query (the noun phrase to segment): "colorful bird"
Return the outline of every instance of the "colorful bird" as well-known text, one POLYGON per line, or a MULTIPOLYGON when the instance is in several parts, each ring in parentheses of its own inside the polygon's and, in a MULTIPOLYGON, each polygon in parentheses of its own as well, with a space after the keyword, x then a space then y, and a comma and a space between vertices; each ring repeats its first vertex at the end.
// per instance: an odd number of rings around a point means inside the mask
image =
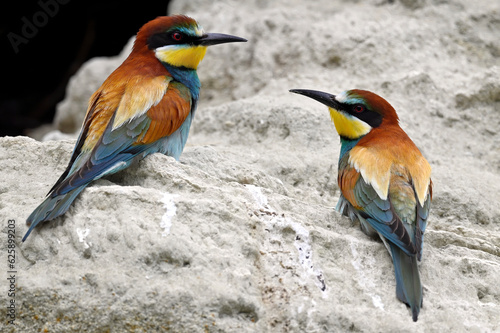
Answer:
POLYGON ((132 51, 126 60, 107 78, 99 89, 91 96, 85 120, 68 166, 65 171, 49 192, 44 202, 37 207, 27 219, 27 223, 30 227, 24 237, 23 242, 40 222, 52 220, 66 212, 71 204, 83 189, 92 181, 127 168, 134 159, 143 158, 150 154, 159 152, 179 159, 185 145, 199 96, 200 84, 196 69, 206 53, 207 46, 233 42, 246 42, 246 39, 229 35, 213 33, 205 33, 199 24, 193 19, 186 16, 179 15, 159 17, 145 24, 138 32, 132 51))
POLYGON ((341 196, 336 208, 340 213, 360 222, 361 229, 370 236, 379 235, 392 256, 397 284, 396 291, 397 297, 411 308, 413 320, 417 321, 423 297, 417 262, 421 260, 424 234, 429 214, 432 197, 431 167, 413 142, 399 125, 399 119, 394 108, 383 98, 371 92, 363 90, 350 90, 336 96, 319 91, 295 89, 289 91, 315 99, 329 107, 330 114, 340 138, 341 144, 338 172, 338 183, 341 190, 341 196))

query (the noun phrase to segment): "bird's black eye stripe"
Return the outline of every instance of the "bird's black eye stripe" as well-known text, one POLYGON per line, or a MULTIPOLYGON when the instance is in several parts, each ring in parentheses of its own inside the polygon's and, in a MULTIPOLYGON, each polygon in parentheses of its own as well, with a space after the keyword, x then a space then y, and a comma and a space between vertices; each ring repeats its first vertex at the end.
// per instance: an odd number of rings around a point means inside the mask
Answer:
POLYGON ((343 110, 348 113, 357 118, 365 122, 374 128, 379 126, 382 122, 382 115, 369 109, 366 105, 360 104, 349 105, 343 104, 343 110))
POLYGON ((164 46, 168 45, 189 44, 194 44, 199 38, 195 36, 191 36, 177 30, 173 30, 175 31, 171 31, 159 33, 150 36, 147 42, 149 49, 155 49, 164 46))
POLYGON ((375 128, 379 126, 382 122, 383 119, 381 114, 372 111, 370 112, 361 112, 363 113, 357 115, 358 118, 364 121, 372 127, 375 128))

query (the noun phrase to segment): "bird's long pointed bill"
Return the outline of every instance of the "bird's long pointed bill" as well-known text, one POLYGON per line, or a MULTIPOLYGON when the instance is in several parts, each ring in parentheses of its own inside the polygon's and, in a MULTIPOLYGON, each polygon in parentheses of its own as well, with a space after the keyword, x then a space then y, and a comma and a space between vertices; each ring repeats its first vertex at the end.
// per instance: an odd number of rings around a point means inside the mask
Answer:
POLYGON ((331 108, 337 109, 339 104, 334 95, 319 91, 314 90, 298 89, 291 89, 290 92, 300 94, 313 99, 331 108))
POLYGON ((215 33, 208 33, 201 37, 198 41, 199 45, 206 46, 214 45, 219 44, 237 42, 247 42, 247 40, 243 38, 235 36, 225 34, 215 33))

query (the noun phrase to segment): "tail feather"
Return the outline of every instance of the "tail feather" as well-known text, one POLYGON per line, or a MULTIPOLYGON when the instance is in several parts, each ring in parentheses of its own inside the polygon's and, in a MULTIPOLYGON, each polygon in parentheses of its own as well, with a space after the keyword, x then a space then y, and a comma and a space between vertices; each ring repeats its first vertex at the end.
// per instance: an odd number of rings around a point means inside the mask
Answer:
POLYGON ((65 194, 53 197, 49 195, 31 214, 27 219, 27 223, 30 227, 24 236, 22 240, 24 242, 30 234, 33 229, 40 223, 42 222, 51 220, 65 213, 69 208, 72 203, 80 193, 88 184, 85 184, 66 193, 65 194))
POLYGON ((396 245, 390 244, 394 267, 397 285, 396 292, 398 299, 407 304, 411 309, 413 321, 417 321, 420 310, 423 302, 422 287, 419 275, 416 256, 408 256, 398 247, 396 245))

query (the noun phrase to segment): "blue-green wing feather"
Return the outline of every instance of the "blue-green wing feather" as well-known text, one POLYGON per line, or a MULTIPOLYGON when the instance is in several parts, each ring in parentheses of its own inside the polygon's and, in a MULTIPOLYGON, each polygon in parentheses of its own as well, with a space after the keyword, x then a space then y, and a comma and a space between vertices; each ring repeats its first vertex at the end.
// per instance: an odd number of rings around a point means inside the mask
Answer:
POLYGON ((415 241, 417 249, 418 255, 418 260, 421 261, 424 239, 424 234, 427 224, 427 220, 429 215, 431 202, 431 198, 429 194, 423 206, 417 205, 417 217, 416 227, 417 225, 416 232, 415 241))
POLYGON ((141 116, 118 128, 112 130, 113 118, 110 121, 103 135, 91 153, 89 158, 79 167, 69 174, 69 176, 60 183, 51 194, 51 196, 56 196, 67 193, 78 187, 88 183, 105 175, 117 172, 127 167, 130 163, 132 159, 148 148, 144 146, 133 147, 132 145, 142 133, 148 129, 150 121, 146 114, 141 116))
POLYGON ((412 240, 413 231, 403 223, 394 210, 394 208, 388 199, 381 199, 372 186, 366 183, 362 177, 360 177, 354 188, 354 195, 358 204, 363 209, 358 212, 375 230, 390 242, 396 245, 409 255, 414 255, 416 252, 415 245, 412 240))
POLYGON ((417 202, 416 213, 416 221, 404 222, 399 216, 395 208, 389 199, 384 199, 380 198, 372 186, 366 183, 361 176, 354 187, 354 195, 358 205, 361 209, 356 209, 357 213, 363 219, 385 239, 384 243, 388 244, 393 261, 396 281, 397 282, 396 291, 397 297, 403 302, 410 306, 413 320, 417 321, 423 298, 422 293, 422 287, 418 270, 417 259, 420 260, 422 253, 423 236, 430 207, 430 195, 422 208, 417 202))

